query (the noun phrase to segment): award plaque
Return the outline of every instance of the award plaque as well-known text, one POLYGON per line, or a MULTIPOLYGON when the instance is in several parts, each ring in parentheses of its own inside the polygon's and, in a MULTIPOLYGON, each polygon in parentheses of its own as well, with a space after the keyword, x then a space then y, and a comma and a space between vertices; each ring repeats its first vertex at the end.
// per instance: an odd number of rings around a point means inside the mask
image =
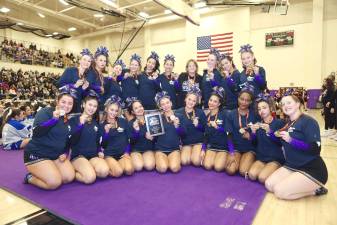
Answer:
POLYGON ((158 112, 154 113, 146 114, 145 116, 145 120, 147 131, 148 132, 149 132, 151 136, 157 136, 161 135, 165 133, 162 120, 161 114, 158 112))

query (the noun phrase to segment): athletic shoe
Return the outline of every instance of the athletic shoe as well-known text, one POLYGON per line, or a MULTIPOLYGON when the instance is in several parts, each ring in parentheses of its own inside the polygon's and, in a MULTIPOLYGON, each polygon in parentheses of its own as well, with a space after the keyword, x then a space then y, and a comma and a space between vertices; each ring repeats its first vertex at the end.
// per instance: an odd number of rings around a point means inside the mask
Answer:
POLYGON ((321 187, 315 190, 315 195, 318 196, 324 195, 328 193, 328 189, 324 187, 321 187))
POLYGON ((29 184, 29 180, 34 176, 30 173, 27 173, 24 178, 23 184, 24 183, 25 184, 29 184))

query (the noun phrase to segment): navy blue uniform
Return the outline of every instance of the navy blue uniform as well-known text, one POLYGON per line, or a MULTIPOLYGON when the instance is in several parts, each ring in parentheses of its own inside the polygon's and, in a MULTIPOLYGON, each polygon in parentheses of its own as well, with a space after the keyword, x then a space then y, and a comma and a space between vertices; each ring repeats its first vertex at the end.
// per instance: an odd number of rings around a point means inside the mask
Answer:
POLYGON ((31 140, 28 144, 25 149, 25 159, 33 160, 44 159, 56 160, 60 156, 68 151, 67 146, 68 141, 71 134, 71 128, 68 122, 64 122, 62 117, 58 119, 53 118, 53 113, 54 109, 47 107, 39 110, 35 117, 33 128, 33 136, 31 140))
MULTIPOLYGON (((185 99, 187 94, 190 90, 190 85, 191 85, 188 80, 188 74, 186 73, 181 73, 179 76, 178 81, 179 87, 178 85, 177 94, 177 108, 180 108, 185 106, 185 99)), ((201 77, 198 73, 197 75, 196 73, 194 81, 194 85, 200 89, 201 89, 202 75, 201 77)))
POLYGON ((160 91, 159 85, 157 82, 157 80, 150 80, 146 74, 144 73, 138 76, 140 77, 138 78, 139 82, 139 98, 145 110, 153 110, 157 108, 155 101, 155 96, 158 91, 160 91))
POLYGON ((193 121, 193 112, 192 112, 187 115, 185 108, 181 108, 177 110, 176 109, 175 113, 180 115, 183 121, 181 122, 185 125, 186 133, 181 139, 182 141, 182 145, 190 145, 199 144, 203 143, 204 139, 204 134, 205 128, 207 125, 207 119, 203 110, 196 108, 195 111, 195 117, 197 117, 199 122, 197 127, 194 126, 193 121))
POLYGON ((327 183, 328 175, 326 166, 320 155, 321 146, 320 131, 319 126, 316 120, 309 116, 303 114, 296 121, 292 122, 286 131, 288 132, 292 139, 293 140, 289 143, 282 141, 285 157, 285 167, 292 170, 296 170, 303 171, 305 175, 309 175, 309 178, 313 178, 323 184, 327 183))
POLYGON ((181 140, 181 135, 182 137, 185 133, 185 129, 183 124, 183 120, 181 116, 181 115, 176 114, 174 115, 178 117, 180 121, 180 125, 177 129, 173 124, 174 123, 169 123, 166 119, 164 115, 162 115, 165 134, 156 137, 155 140, 155 149, 161 151, 161 152, 170 153, 175 150, 180 150, 181 140))
MULTIPOLYGON (((230 111, 227 113, 228 118, 227 126, 228 124, 228 130, 232 135, 233 142, 235 150, 240 152, 241 153, 245 153, 250 151, 255 152, 255 147, 251 141, 246 139, 242 137, 242 135, 239 131, 240 127, 239 118, 238 108, 230 111)), ((248 123, 252 123, 254 124, 257 120, 253 110, 250 110, 248 116, 246 115, 244 116, 240 115, 241 119, 241 124, 242 128, 247 128, 248 123)), ((248 131, 250 130, 249 128, 248 131)))
MULTIPOLYGON (((102 104, 100 105, 104 106, 104 104, 108 98, 109 98, 113 95, 115 95, 121 98, 122 100, 122 89, 120 86, 113 78, 109 77, 104 77, 104 93, 101 99, 102 104)), ((102 107, 101 110, 103 109, 102 107)))
MULTIPOLYGON (((281 142, 279 138, 275 137, 274 132, 284 127, 285 123, 283 120, 277 119, 273 119, 273 121, 269 124, 270 130, 269 134, 268 132, 267 134, 265 130, 261 128, 257 130, 255 135, 257 144, 256 151, 256 159, 266 163, 274 161, 276 161, 282 165, 285 161, 282 149, 280 148, 282 147, 281 142)), ((255 136, 252 133, 253 137, 255 136)))
POLYGON ((240 75, 240 86, 244 84, 244 83, 248 83, 248 84, 253 86, 254 88, 254 97, 258 96, 258 94, 262 93, 266 88, 266 75, 265 71, 263 67, 259 67, 259 73, 252 76, 248 76, 246 73, 246 70, 243 70, 240 75))
POLYGON ((177 103, 177 91, 179 87, 179 85, 178 80, 168 79, 168 77, 164 74, 162 74, 158 76, 157 81, 159 85, 161 90, 167 92, 170 97, 170 99, 172 103, 172 109, 176 109, 177 103))
POLYGON ((220 72, 216 69, 213 70, 214 76, 213 80, 209 79, 208 74, 207 76, 207 71, 204 71, 204 72, 201 84, 202 98, 204 108, 208 108, 208 102, 211 95, 214 90, 212 89, 215 87, 219 86, 221 83, 222 78, 220 72))
POLYGON ((100 139, 101 135, 99 127, 99 124, 94 120, 93 119, 90 123, 86 122, 86 123, 81 125, 79 120, 80 116, 79 115, 72 118, 71 117, 70 123, 72 130, 72 136, 77 135, 79 136, 77 141, 71 145, 71 151, 72 149, 71 158, 73 159, 79 156, 83 156, 88 159, 90 159, 94 157, 97 157, 100 150, 100 139))
MULTIPOLYGON (((77 67, 68 67, 70 68, 66 68, 62 75, 59 79, 57 83, 57 85, 59 88, 66 85, 73 85, 80 79, 79 75, 79 71, 77 67)), ((82 94, 83 90, 81 86, 77 88, 76 89, 77 93, 76 91, 77 98, 74 102, 73 112, 79 113, 81 110, 81 108, 82 94)))
POLYGON ((124 101, 128 98, 134 98, 139 99, 139 92, 138 87, 139 81, 133 77, 132 76, 125 78, 124 77, 124 73, 122 73, 119 77, 118 75, 117 81, 121 83, 120 84, 122 88, 122 100, 124 101))
POLYGON ((226 77, 221 80, 221 82, 220 86, 224 88, 225 92, 225 103, 224 105, 225 109, 232 110, 238 107, 238 97, 239 89, 240 77, 240 73, 238 70, 234 70, 230 77, 226 77))
POLYGON ((205 133, 207 148, 208 149, 220 151, 228 151, 227 123, 226 119, 226 115, 224 111, 220 111, 217 115, 213 115, 213 116, 208 115, 208 122, 213 121, 215 121, 218 127, 217 129, 213 127, 209 124, 206 126, 205 133))
POLYGON ((128 123, 125 119, 121 118, 117 119, 118 128, 114 128, 110 129, 108 133, 105 133, 105 129, 104 128, 107 123, 108 122, 105 122, 101 124, 101 128, 104 133, 102 140, 102 146, 104 150, 104 155, 107 156, 111 156, 115 158, 115 159, 119 159, 124 153, 128 153, 130 149, 129 142, 130 132, 128 123))
POLYGON ((154 145, 153 141, 150 140, 145 137, 147 131, 146 124, 140 125, 139 124, 140 129, 141 130, 137 131, 133 128, 133 124, 136 119, 132 119, 129 123, 129 125, 131 132, 131 136, 130 140, 131 146, 131 151, 137 152, 141 152, 142 153, 146 151, 152 150, 154 149, 154 145))
POLYGON ((99 75, 95 69, 94 68, 90 68, 87 75, 87 78, 86 78, 89 83, 89 89, 91 89, 97 92, 98 93, 102 94, 101 91, 101 87, 104 87, 104 85, 101 80, 100 81, 99 75))

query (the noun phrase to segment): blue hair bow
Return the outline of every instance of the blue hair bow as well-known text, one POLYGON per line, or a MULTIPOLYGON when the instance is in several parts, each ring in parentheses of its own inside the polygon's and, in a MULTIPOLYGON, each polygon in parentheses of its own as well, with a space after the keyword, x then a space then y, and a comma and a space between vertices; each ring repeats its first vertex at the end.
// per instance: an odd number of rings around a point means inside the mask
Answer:
POLYGON ((220 60, 221 56, 219 51, 215 48, 211 48, 209 54, 214 54, 212 55, 216 56, 217 60, 220 60))
POLYGON ((170 100, 170 97, 167 92, 163 91, 158 93, 157 93, 155 97, 155 101, 157 104, 158 106, 160 102, 163 98, 169 98, 170 100))
POLYGON ((225 94, 225 90, 221 87, 217 87, 213 92, 213 94, 219 95, 218 96, 222 99, 223 99, 225 94))
POLYGON ((80 53, 83 57, 84 56, 86 55, 91 57, 92 59, 93 56, 89 49, 88 48, 84 48, 80 53))
POLYGON ((140 65, 141 61, 141 57, 137 54, 136 53, 132 55, 130 59, 130 61, 134 60, 138 62, 140 65))
POLYGON ((99 47, 98 47, 95 53, 95 58, 96 58, 101 55, 103 55, 108 58, 109 54, 108 54, 109 52, 107 48, 102 46, 101 46, 99 47))
POLYGON ((151 53, 149 57, 150 58, 152 58, 156 60, 157 62, 159 60, 159 56, 155 51, 151 51, 151 53))
POLYGON ((118 60, 114 63, 114 66, 119 65, 123 68, 121 69, 125 69, 126 67, 125 63, 120 59, 118 60))
POLYGON ((138 101, 137 97, 127 97, 125 101, 127 107, 130 107, 133 102, 138 101))
POLYGON ((66 86, 61 86, 63 87, 59 88, 59 93, 60 95, 64 94, 68 94, 69 95, 75 99, 77 99, 77 93, 76 89, 75 89, 70 85, 64 85, 66 86))
POLYGON ((250 52, 253 50, 251 50, 253 46, 249 45, 251 44, 248 44, 240 46, 239 54, 240 53, 246 52, 250 52))
POLYGON ((118 96, 116 95, 112 95, 111 97, 107 99, 104 105, 105 106, 106 106, 113 104, 117 104, 119 107, 123 107, 124 103, 123 105, 122 99, 118 96))
POLYGON ((168 60, 173 61, 171 62, 175 63, 175 56, 171 54, 167 54, 164 59, 164 63, 165 62, 168 60))

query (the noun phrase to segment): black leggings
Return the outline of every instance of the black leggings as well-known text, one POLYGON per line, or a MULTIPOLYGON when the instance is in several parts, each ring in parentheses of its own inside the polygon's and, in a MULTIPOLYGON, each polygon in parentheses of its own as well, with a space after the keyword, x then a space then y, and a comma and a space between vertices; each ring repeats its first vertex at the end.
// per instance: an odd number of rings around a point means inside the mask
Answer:
POLYGON ((332 129, 334 128, 336 120, 336 115, 335 113, 331 113, 329 108, 324 108, 324 118, 325 126, 325 130, 332 129))

